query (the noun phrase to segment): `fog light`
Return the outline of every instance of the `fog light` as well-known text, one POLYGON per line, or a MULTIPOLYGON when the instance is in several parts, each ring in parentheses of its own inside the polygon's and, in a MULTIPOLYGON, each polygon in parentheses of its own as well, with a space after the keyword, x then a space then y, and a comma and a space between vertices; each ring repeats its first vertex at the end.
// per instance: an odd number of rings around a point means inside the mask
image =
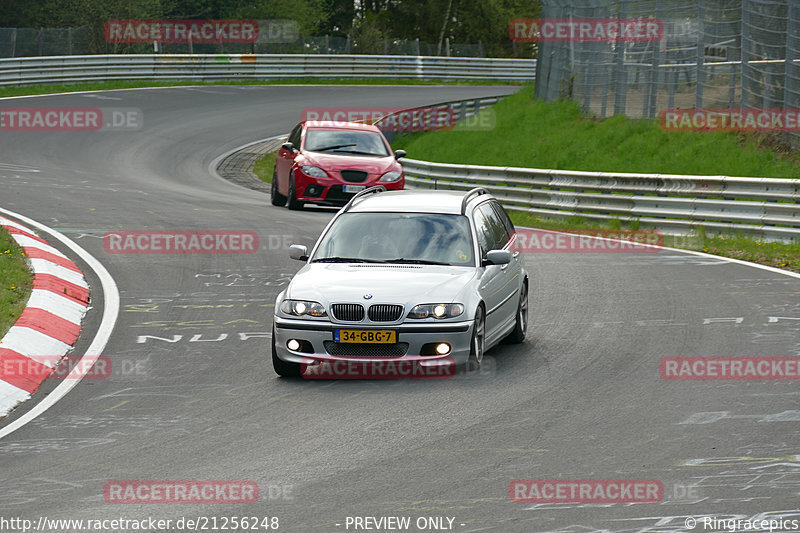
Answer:
POLYGON ((305 196, 310 197, 317 197, 321 196, 322 192, 324 191, 324 187, 317 185, 311 185, 306 188, 305 192, 305 196))
POLYGON ((445 343, 441 343, 436 346, 436 352, 440 355, 445 355, 449 353, 451 349, 449 344, 445 343))
POLYGON ((290 339, 287 343, 288 350, 289 349, 293 351, 297 351, 300 347, 300 343, 298 340, 294 339, 290 339))

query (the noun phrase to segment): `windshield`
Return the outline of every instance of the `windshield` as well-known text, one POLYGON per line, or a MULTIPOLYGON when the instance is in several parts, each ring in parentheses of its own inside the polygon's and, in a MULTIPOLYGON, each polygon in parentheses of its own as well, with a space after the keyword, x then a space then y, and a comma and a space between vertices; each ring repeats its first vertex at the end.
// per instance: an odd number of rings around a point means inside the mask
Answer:
POLYGON ((416 213, 346 213, 339 217, 321 242, 311 262, 374 262, 453 265, 466 266, 474 263, 472 241, 467 217, 459 215, 416 213))
POLYGON ((390 155, 381 135, 377 132, 338 129, 340 130, 331 130, 309 129, 306 134, 304 149, 308 151, 331 153, 341 153, 384 157, 390 155))

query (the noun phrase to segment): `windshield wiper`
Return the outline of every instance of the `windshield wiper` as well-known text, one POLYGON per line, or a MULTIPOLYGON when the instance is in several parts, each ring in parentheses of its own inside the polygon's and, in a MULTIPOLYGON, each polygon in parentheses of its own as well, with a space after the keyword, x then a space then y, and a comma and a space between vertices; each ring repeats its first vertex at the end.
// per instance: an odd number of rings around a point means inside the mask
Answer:
POLYGON ((346 144, 334 145, 321 148, 314 149, 310 149, 310 151, 315 151, 320 152, 335 149, 353 146, 357 146, 357 143, 349 143, 351 144, 346 144))
POLYGON ((385 157, 388 155, 386 154, 381 154, 372 152, 368 152, 355 150, 336 150, 336 152, 347 153, 363 155, 367 155, 381 157, 385 157))
POLYGON ((317 259, 311 262, 341 263, 377 263, 382 261, 368 259, 347 257, 329 257, 317 259))
POLYGON ((393 263, 414 264, 437 265, 446 265, 450 266, 452 263, 435 261, 420 259, 415 259, 398 258, 382 261, 380 262, 387 263, 393 263))

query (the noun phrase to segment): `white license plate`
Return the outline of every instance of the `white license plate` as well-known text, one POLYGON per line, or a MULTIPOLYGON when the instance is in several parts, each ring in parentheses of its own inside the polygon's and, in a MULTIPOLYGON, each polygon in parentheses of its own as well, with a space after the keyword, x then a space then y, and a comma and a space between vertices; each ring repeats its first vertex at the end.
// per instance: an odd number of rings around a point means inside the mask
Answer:
POLYGON ((361 191, 365 189, 367 187, 363 185, 345 185, 344 184, 343 189, 345 193, 356 193, 361 191))

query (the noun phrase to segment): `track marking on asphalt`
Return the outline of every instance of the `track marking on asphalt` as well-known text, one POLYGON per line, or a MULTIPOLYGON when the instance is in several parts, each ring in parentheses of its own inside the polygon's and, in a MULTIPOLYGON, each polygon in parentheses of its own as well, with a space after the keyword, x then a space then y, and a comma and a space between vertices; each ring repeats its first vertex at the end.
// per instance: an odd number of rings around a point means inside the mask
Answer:
POLYGON ((104 100, 114 100, 118 101, 123 99, 121 98, 108 96, 104 96, 99 94, 91 93, 87 93, 89 94, 83 94, 80 96, 88 98, 94 98, 104 100))
POLYGON ((38 169, 21 165, 14 164, 8 163, 0 163, 0 170, 6 170, 25 173, 38 173, 41 171, 38 169))
POLYGON ((104 308, 100 324, 94 338, 82 357, 83 364, 76 366, 69 376, 70 379, 65 379, 52 391, 29 411, 0 430, 0 440, 38 417, 62 398, 81 381, 84 376, 90 372, 94 363, 103 352, 106 346, 117 321, 120 307, 120 297, 118 288, 113 278, 99 261, 72 240, 39 222, 12 211, 0 207, 0 212, 23 222, 51 236, 66 246, 82 259, 95 273, 99 278, 103 294, 104 308))
POLYGON ((101 412, 108 412, 118 408, 130 402, 130 400, 122 400, 122 401, 111 407, 106 409, 101 410, 101 412))
POLYGON ((190 85, 178 85, 176 86, 140 87, 138 88, 127 88, 98 90, 76 91, 70 91, 54 93, 28 95, 24 95, 4 97, 0 97, 0 100, 25 99, 55 96, 76 95, 97 95, 97 93, 104 93, 122 91, 137 91, 148 90, 171 89, 179 89, 195 87, 207 87, 203 85, 194 86, 190 85))

